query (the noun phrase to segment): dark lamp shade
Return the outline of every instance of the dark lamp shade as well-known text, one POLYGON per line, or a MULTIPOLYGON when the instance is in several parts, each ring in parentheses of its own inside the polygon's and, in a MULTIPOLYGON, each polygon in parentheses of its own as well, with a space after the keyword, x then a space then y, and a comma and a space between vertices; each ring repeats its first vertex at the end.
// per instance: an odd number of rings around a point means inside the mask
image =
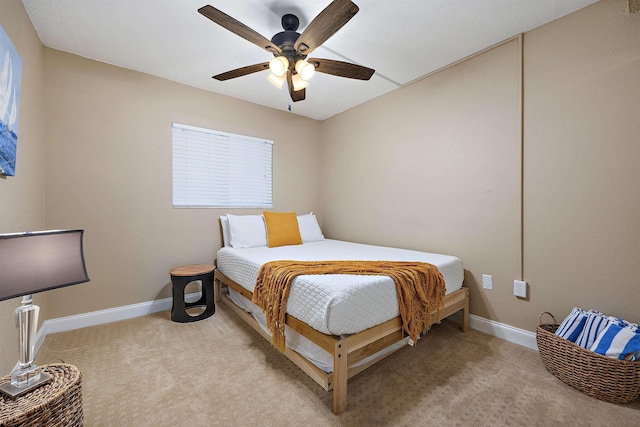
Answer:
POLYGON ((47 231, 7 234, 0 234, 0 301, 62 287, 83 283, 89 281, 86 269, 83 251, 83 236, 84 230, 56 230, 47 231))

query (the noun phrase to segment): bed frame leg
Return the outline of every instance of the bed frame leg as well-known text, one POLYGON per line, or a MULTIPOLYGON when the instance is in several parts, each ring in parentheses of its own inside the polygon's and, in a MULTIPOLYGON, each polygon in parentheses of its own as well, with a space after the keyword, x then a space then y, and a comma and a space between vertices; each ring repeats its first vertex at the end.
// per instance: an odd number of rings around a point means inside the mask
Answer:
POLYGON ((465 333, 469 331, 469 291, 470 290, 466 289, 465 296, 464 307, 462 310, 462 319, 461 330, 465 333))
POLYGON ((218 277, 214 274, 214 302, 217 303, 221 302, 221 290, 222 284, 218 277))
POLYGON ((334 414, 339 414, 345 410, 347 406, 347 383, 348 373, 347 375, 348 365, 347 361, 348 355, 347 339, 335 342, 334 353, 333 391, 333 410, 334 414))

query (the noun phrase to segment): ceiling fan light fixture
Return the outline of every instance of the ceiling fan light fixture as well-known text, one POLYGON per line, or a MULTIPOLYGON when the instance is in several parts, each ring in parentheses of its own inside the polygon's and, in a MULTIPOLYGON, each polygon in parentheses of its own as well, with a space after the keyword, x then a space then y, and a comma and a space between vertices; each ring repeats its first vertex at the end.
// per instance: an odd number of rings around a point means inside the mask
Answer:
POLYGON ((281 77, 285 75, 289 67, 289 62, 287 58, 283 56, 278 56, 271 59, 269 63, 269 67, 272 73, 277 77, 281 77))
POLYGON ((315 66, 303 59, 297 61, 295 65, 295 69, 302 79, 306 81, 310 80, 313 76, 315 72, 315 66))
POLYGON ((304 89, 309 86, 308 85, 308 81, 304 80, 299 74, 296 74, 292 76, 292 82, 294 91, 298 91, 304 89))
POLYGON ((285 76, 284 75, 280 76, 277 76, 272 73, 268 76, 268 81, 270 82, 279 89, 281 89, 283 85, 285 80, 285 76))

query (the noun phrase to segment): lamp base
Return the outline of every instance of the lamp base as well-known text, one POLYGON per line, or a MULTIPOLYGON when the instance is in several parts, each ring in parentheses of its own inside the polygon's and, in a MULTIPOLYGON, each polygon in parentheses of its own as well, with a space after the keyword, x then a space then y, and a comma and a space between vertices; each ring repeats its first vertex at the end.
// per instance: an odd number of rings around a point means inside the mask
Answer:
POLYGON ((52 376, 44 372, 37 366, 32 365, 24 369, 17 369, 12 372, 11 378, 11 382, 0 385, 0 392, 12 398, 14 398, 26 393, 52 380, 52 376))

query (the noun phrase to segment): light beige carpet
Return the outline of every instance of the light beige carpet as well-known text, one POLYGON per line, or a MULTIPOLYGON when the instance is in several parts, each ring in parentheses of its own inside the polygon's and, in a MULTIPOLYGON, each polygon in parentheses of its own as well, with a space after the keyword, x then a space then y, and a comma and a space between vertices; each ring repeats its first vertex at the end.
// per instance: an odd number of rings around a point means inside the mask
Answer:
POLYGON ((545 370, 537 352, 473 330, 464 335, 455 323, 447 321, 435 326, 415 347, 404 348, 349 381, 348 410, 337 416, 331 412, 332 397, 223 305, 218 304, 215 315, 203 321, 183 324, 171 322, 168 312, 48 336, 37 358, 38 365, 62 361, 78 366, 82 370, 85 426, 427 426, 553 426, 557 425, 640 426, 640 399, 628 405, 614 405, 591 398, 562 383, 545 370))

